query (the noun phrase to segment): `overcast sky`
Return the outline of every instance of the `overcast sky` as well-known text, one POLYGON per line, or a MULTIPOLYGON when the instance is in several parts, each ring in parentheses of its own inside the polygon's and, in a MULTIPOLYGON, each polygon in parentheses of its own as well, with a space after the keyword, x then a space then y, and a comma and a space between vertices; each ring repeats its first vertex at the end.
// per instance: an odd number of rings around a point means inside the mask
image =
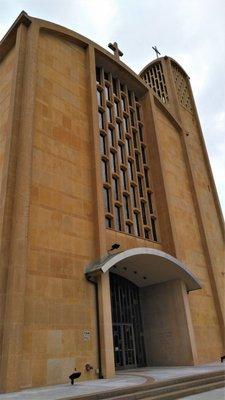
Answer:
POLYGON ((30 15, 57 23, 69 28, 89 38, 106 48, 109 42, 117 41, 124 54, 123 61, 137 73, 154 58, 153 45, 157 46, 162 55, 171 56, 181 64, 191 78, 191 82, 210 159, 223 211, 225 211, 225 44, 225 0, 101 0, 0 0, 0 39, 4 35, 20 12, 24 10, 30 15))

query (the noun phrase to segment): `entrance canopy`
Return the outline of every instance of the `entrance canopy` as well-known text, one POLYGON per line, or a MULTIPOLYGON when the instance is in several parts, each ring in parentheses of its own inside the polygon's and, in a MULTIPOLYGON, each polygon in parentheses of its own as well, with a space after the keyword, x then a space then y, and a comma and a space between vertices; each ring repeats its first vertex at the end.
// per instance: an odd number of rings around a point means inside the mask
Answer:
POLYGON ((188 291, 196 290, 201 288, 201 285, 199 281, 188 269, 183 263, 172 256, 162 251, 149 248, 134 248, 112 255, 113 254, 108 255, 102 259, 91 264, 86 270, 86 274, 89 280, 94 280, 97 273, 100 272, 105 273, 110 270, 115 273, 131 281, 139 287, 143 287, 172 280, 182 280, 185 284, 188 291))

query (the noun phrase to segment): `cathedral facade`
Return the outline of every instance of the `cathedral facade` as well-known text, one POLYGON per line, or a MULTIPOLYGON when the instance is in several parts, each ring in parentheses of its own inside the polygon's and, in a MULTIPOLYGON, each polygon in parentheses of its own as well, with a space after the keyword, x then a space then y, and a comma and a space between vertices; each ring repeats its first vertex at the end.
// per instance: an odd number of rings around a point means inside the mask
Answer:
POLYGON ((218 361, 224 353, 224 241, 223 220, 188 75, 176 61, 167 56, 158 58, 146 66, 138 75, 122 62, 116 44, 112 45, 114 55, 86 38, 64 27, 31 17, 23 11, 0 43, 0 192, 0 251, 0 392, 16 391, 24 388, 65 383, 75 367, 81 374, 83 380, 112 377, 116 370, 149 366, 195 365, 218 361))

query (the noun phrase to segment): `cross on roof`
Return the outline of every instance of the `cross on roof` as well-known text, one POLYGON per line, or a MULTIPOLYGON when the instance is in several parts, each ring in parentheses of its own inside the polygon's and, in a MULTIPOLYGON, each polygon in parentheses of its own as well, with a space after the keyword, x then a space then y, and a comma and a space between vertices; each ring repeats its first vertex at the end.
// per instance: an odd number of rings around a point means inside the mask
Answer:
POLYGON ((160 54, 161 56, 161 54, 158 50, 156 46, 152 47, 152 48, 156 53, 157 59, 160 54))
POLYGON ((119 59, 119 57, 122 56, 123 56, 123 55, 122 51, 118 48, 118 46, 117 42, 112 43, 114 44, 110 43, 109 42, 108 47, 112 50, 114 51, 114 56, 115 56, 118 61, 119 59))

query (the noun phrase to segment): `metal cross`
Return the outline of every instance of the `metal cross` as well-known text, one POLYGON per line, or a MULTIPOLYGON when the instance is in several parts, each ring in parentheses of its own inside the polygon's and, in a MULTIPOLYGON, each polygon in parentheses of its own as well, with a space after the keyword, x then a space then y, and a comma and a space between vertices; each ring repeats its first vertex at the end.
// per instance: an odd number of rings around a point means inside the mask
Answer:
POLYGON ((122 51, 118 48, 118 46, 117 42, 112 43, 114 44, 110 43, 109 42, 108 47, 112 50, 114 51, 114 55, 117 60, 119 60, 119 57, 122 56, 123 56, 123 55, 122 51))
POLYGON ((152 48, 156 53, 157 59, 160 54, 161 56, 161 54, 158 50, 156 46, 152 47, 152 48))

